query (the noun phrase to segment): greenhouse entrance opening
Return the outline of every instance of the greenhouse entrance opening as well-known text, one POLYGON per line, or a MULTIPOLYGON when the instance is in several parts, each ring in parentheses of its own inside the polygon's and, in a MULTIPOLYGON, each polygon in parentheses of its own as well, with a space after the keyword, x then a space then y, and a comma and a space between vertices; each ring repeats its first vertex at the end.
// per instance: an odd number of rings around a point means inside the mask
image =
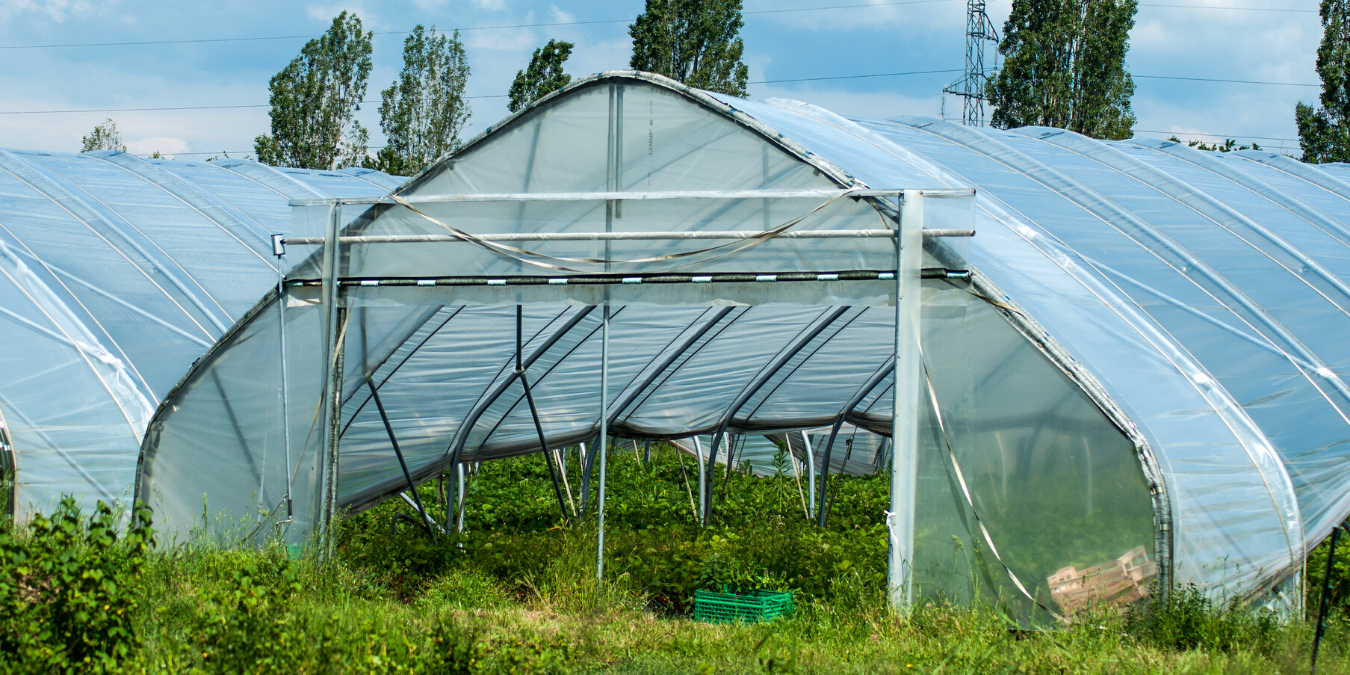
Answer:
MULTIPOLYGON (((447 512, 436 518, 408 487, 458 473, 468 463, 541 452, 559 475, 561 447, 610 439, 694 441, 710 467, 724 460, 731 435, 775 435, 802 458, 847 426, 894 439, 886 465, 891 487, 887 513, 889 600, 898 609, 923 596, 1000 604, 1025 625, 1053 623, 1083 604, 1126 602, 1172 573, 1170 506, 1146 438, 1087 370, 969 260, 974 233, 993 210, 973 188, 897 172, 866 184, 765 123, 707 94, 643 73, 588 77, 505 120, 384 198, 292 200, 295 226, 278 243, 291 271, 191 368, 158 408, 142 446, 136 490, 171 537, 206 533, 229 545, 274 540, 329 547, 334 520, 392 498, 407 500, 413 523, 433 532, 454 527, 447 512), (799 443, 802 429, 825 430, 799 443)), ((820 475, 848 468, 855 457, 810 454, 820 475)), ((604 452, 591 452, 597 467, 597 518, 603 503, 604 452)), ((698 513, 712 515, 712 490, 704 489, 698 513)))

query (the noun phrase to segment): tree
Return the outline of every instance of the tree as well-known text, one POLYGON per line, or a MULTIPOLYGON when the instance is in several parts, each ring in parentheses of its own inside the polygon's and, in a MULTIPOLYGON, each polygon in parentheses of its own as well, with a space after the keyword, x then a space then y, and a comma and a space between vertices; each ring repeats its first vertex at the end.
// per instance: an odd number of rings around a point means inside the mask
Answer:
POLYGON ((1295 115, 1304 161, 1314 163, 1350 161, 1350 0, 1321 0, 1320 14, 1324 32, 1317 54, 1316 68, 1322 80, 1321 109, 1316 109, 1300 102, 1296 107, 1295 115))
POLYGON ((744 97, 747 93, 748 71, 742 60, 744 46, 738 32, 743 26, 741 0, 646 0, 644 11, 628 29, 633 41, 633 52, 630 62, 630 68, 661 74, 694 87, 744 97))
POLYGON ((459 134, 469 119, 471 114, 463 94, 471 71, 457 30, 452 37, 437 33, 433 25, 429 31, 419 24, 404 41, 404 66, 397 80, 381 93, 380 124, 387 138, 385 147, 380 150, 374 161, 364 165, 396 175, 411 175, 423 169, 440 156, 455 149, 459 143, 459 134))
POLYGON ((353 118, 364 96, 371 67, 372 33, 363 30, 361 19, 344 11, 336 17, 324 35, 305 44, 300 54, 270 81, 271 134, 255 138, 255 151, 260 161, 271 165, 315 169, 327 169, 359 165, 367 154, 368 131, 353 118))
POLYGON ((96 126, 90 134, 82 137, 82 146, 81 153, 99 150, 110 150, 120 152, 126 152, 127 148, 123 143, 120 133, 117 129, 116 124, 112 119, 108 118, 102 123, 96 126))
POLYGON ((1128 34, 1133 25, 1138 0, 1014 0, 999 49, 1005 64, 987 86, 987 96, 996 108, 990 122, 994 127, 1007 128, 1036 125, 1068 129, 1095 138, 1123 139, 1131 137, 1135 119, 1130 102, 1135 86, 1123 63, 1129 47, 1128 34))
MULTIPOLYGON (((1230 138, 1221 143, 1208 144, 1197 139, 1193 139, 1187 142, 1187 146, 1193 148, 1204 151, 1230 152, 1251 149, 1260 151, 1261 147, 1256 142, 1252 142, 1250 145, 1244 144, 1239 145, 1236 140, 1230 138)), ((1177 136, 1173 135, 1166 140, 1179 144, 1183 142, 1177 136)))
POLYGON ((518 72, 509 91, 510 98, 508 107, 511 112, 515 112, 527 106, 534 101, 569 84, 572 77, 564 72, 563 65, 570 55, 575 44, 569 42, 554 40, 550 40, 545 46, 535 51, 527 68, 518 72))

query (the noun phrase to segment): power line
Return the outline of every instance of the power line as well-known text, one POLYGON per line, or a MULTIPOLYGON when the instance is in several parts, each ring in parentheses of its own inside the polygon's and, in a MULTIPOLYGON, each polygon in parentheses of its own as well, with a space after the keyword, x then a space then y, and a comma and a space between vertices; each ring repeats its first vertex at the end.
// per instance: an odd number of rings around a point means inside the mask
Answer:
MULTIPOLYGON (((271 104, 241 104, 235 105, 182 106, 158 107, 73 109, 34 110, 30 111, 0 111, 0 115, 100 113, 125 112, 152 112, 265 108, 271 104)), ((886 77, 895 77, 964 72, 960 69, 931 70, 855 75, 827 76, 807 78, 792 78, 747 82, 751 85, 860 79, 886 77)), ((1190 77, 1147 75, 1132 75, 1133 78, 1261 85, 1319 87, 1322 85, 1315 84, 1190 77)), ((482 95, 463 97, 469 99, 507 98, 506 95, 482 95)), ((375 103, 380 101, 372 99, 361 103, 375 103)))
POLYGON ((1172 76, 1144 75, 1130 75, 1134 78, 1148 79, 1191 81, 1206 82, 1229 83, 1283 86, 1314 87, 1321 87, 1321 84, 1298 83, 1286 82, 1241 80, 1231 79, 1204 78, 1172 76))
MULTIPOLYGON (((112 108, 80 109, 65 109, 22 111, 0 111, 0 115, 49 114, 103 113, 116 112, 143 112, 208 110, 263 108, 270 107, 270 104, 243 104, 239 105, 184 106, 166 107, 112 108)), ((464 96, 465 99, 509 98, 507 95, 481 95, 479 96, 464 96)), ((377 99, 360 101, 363 104, 381 102, 377 99)))
MULTIPOLYGON (((68 43, 33 45, 16 45, 0 46, 0 50, 141 46, 224 43, 237 42, 312 39, 317 35, 297 35, 165 40, 88 43, 68 43)), ((955 0, 905 0, 892 2, 765 10, 743 11, 742 15, 770 15, 774 14, 888 7, 895 6, 946 3, 955 0)), ((468 27, 451 29, 462 32, 510 29, 629 23, 634 19, 619 19, 551 22, 468 27)), ((1140 7, 1297 13, 1317 13, 1316 9, 1263 8, 1236 6, 1196 5, 1153 3, 1140 3, 1140 7)), ((412 31, 371 32, 375 35, 406 35, 412 31)))
POLYGON ((1231 6, 1170 4, 1150 3, 1139 3, 1139 7, 1180 8, 1191 9, 1224 10, 1252 11, 1263 12, 1308 13, 1318 13, 1318 10, 1306 9, 1272 8, 1266 8, 1231 6))
MULTIPOLYGON (((0 46, 0 50, 40 49, 90 47, 111 47, 215 43, 309 39, 319 37, 315 35, 274 36, 137 41, 92 43, 74 43, 0 46)), ((744 11, 742 15, 761 15, 866 8, 953 2, 955 0, 904 0, 893 2, 766 10, 744 11)), ((632 23, 632 18, 619 19, 553 22, 522 24, 465 27, 452 29, 462 32, 490 30, 626 23, 632 23)), ((372 32, 373 35, 406 35, 412 31, 372 32)))
POLYGON ((1300 139, 1294 138, 1265 137, 1230 134, 1217 134, 1194 132, 1170 131, 1163 131, 1135 129, 1133 133, 1163 134, 1183 136, 1201 136, 1214 138, 1231 139, 1244 139, 1297 142, 1300 139))
POLYGON ((907 76, 929 74, 941 74, 963 72, 963 69, 956 69, 915 71, 861 75, 831 76, 808 78, 801 78, 770 80, 749 82, 746 84, 763 84, 833 80, 856 79, 884 77, 907 76))

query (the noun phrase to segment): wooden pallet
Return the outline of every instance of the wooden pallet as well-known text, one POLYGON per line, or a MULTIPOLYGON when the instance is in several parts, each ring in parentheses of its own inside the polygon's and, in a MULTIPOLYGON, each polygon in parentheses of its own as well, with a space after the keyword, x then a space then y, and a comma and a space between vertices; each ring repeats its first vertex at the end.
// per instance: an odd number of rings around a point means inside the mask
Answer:
POLYGON ((1112 607, 1122 612, 1127 605, 1147 597, 1150 582, 1156 577, 1157 563, 1150 561, 1144 546, 1138 546, 1119 558, 1081 570, 1071 566, 1063 568, 1047 578, 1053 600, 1068 617, 1088 607, 1112 607))

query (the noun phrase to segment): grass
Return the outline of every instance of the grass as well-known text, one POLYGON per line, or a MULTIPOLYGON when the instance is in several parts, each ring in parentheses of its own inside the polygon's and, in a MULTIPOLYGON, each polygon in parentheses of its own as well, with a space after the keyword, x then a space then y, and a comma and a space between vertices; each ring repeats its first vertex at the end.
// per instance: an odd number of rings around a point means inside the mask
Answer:
MULTIPOLYGON (((1019 631, 996 611, 927 600, 903 619, 887 612, 883 599, 885 530, 873 515, 884 502, 884 478, 839 479, 829 528, 822 532, 806 523, 792 475, 756 479, 733 473, 712 528, 695 526, 676 455, 663 449, 646 468, 629 453, 614 453, 608 488, 606 577, 602 588, 595 582, 595 529, 587 518, 562 528, 544 464, 538 456, 487 463, 471 484, 466 533, 432 542, 405 525, 388 535, 391 517, 410 508, 393 500, 343 522, 336 559, 321 565, 312 555, 293 561, 282 547, 232 552, 209 546, 140 550, 135 529, 110 542, 97 517, 55 514, 46 532, 0 533, 0 655, 0 672, 71 672, 536 673, 561 672, 648 673, 1306 673, 1312 628, 1236 607, 1215 607, 1189 588, 1133 613, 1089 615, 1058 631, 1019 631), (693 591, 723 583, 794 590, 797 609, 791 617, 764 625, 694 623, 688 616, 693 591), (34 572, 47 557, 83 574, 94 570, 114 584, 88 583, 80 596, 62 592, 34 572), (71 620, 70 606, 85 612, 126 612, 132 634, 95 633, 71 620)), ((1350 672, 1350 627, 1340 605, 1323 644, 1319 673, 1350 672)), ((423 500, 434 505, 435 491, 426 486, 423 500)))

